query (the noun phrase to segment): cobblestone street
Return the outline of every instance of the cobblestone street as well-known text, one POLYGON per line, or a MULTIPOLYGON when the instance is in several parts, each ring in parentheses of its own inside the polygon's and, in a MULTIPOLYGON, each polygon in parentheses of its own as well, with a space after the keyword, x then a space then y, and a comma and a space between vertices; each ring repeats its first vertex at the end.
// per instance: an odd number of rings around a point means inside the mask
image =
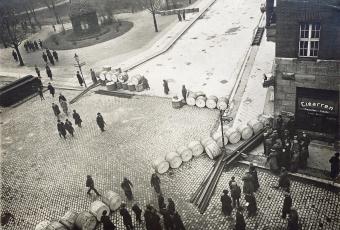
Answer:
MULTIPOLYGON (((171 107, 170 100, 152 97, 135 97, 131 99, 89 94, 75 104, 71 105, 71 109, 77 109, 83 120, 83 128, 76 127, 75 137, 64 140, 59 138, 56 128, 56 122, 51 107, 52 98, 46 94, 46 101, 42 101, 37 97, 14 109, 4 112, 2 118, 2 210, 10 213, 15 217, 3 228, 7 230, 31 229, 42 220, 58 220, 67 210, 86 211, 92 201, 98 199, 96 196, 87 196, 85 184, 86 175, 91 174, 100 193, 110 189, 117 192, 125 199, 120 183, 125 175, 134 185, 135 200, 144 208, 148 202, 157 207, 156 195, 150 186, 151 162, 156 156, 164 155, 182 145, 186 145, 191 141, 207 135, 215 124, 218 114, 217 110, 201 109, 186 106, 178 111, 171 107), (96 112, 101 112, 108 126, 106 132, 101 133, 95 122, 96 112)), ((241 178, 246 170, 245 166, 234 167, 223 173, 219 184, 206 213, 201 215, 189 201, 190 195, 195 191, 213 163, 206 155, 202 155, 161 176, 162 188, 165 197, 172 197, 188 229, 232 229, 234 222, 222 217, 219 198, 231 176, 235 175, 237 182, 242 185, 241 178)), ((339 229, 340 199, 339 194, 310 184, 294 181, 292 187, 293 206, 298 210, 303 229, 339 229), (323 228, 319 227, 321 222, 323 228)), ((280 218, 283 196, 282 192, 271 187, 277 184, 277 177, 259 169, 259 176, 261 187, 256 196, 259 209, 257 216, 246 220, 248 229, 285 229, 286 221, 280 218)), ((120 215, 114 213, 112 217, 118 225, 118 229, 124 229, 120 215)), ((74 91, 63 92, 68 99, 75 95, 74 91)), ((127 202, 130 211, 133 202, 127 202)), ((135 225, 141 230, 143 226, 135 225)), ((245 204, 244 199, 240 203, 245 204)))

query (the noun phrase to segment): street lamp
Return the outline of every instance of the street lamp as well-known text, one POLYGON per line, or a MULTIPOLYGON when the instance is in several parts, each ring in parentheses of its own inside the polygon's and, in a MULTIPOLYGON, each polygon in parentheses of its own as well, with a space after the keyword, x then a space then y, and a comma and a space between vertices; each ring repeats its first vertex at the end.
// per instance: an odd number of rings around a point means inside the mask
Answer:
POLYGON ((82 68, 81 67, 87 64, 84 62, 80 63, 79 57, 75 52, 74 58, 76 62, 77 63, 73 65, 76 67, 78 67, 81 74, 82 79, 84 83, 85 87, 87 87, 82 71, 82 68))
MULTIPOLYGON (((223 123, 225 122, 230 123, 233 119, 232 117, 226 116, 228 117, 223 116, 225 110, 224 110, 221 108, 219 108, 220 112, 220 122, 221 126, 222 138, 222 151, 223 153, 221 154, 225 154, 225 145, 224 136, 223 123)), ((228 106, 229 108, 229 105, 228 106)))

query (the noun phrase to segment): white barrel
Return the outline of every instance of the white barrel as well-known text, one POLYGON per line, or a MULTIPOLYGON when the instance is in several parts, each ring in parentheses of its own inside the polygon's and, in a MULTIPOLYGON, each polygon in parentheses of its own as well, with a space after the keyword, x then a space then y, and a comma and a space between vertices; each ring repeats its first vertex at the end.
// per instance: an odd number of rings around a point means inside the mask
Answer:
POLYGON ((192 151, 194 156, 198 156, 202 154, 204 152, 204 148, 200 142, 201 141, 193 141, 189 143, 188 148, 190 148, 192 151))
POLYGON ((186 98, 186 103, 191 106, 195 106, 196 104, 196 102, 197 94, 193 92, 189 92, 188 95, 187 100, 186 98))
POLYGON ((124 73, 120 73, 118 76, 118 81, 122 83, 127 82, 129 78, 127 72, 122 72, 124 73))
POLYGON ((99 74, 99 79, 103 81, 107 80, 106 79, 106 75, 107 71, 104 71, 99 74))
POLYGON ((89 212, 95 216, 96 217, 98 221, 100 221, 104 210, 108 211, 107 212, 108 215, 110 211, 110 209, 107 205, 102 202, 98 200, 97 200, 93 202, 92 202, 89 209, 89 212))
POLYGON ((111 71, 111 66, 103 66, 102 70, 103 68, 103 71, 111 71))
POLYGON ((254 133, 252 128, 245 124, 241 124, 237 127, 237 131, 240 132, 242 139, 245 140, 250 139, 248 138, 252 137, 253 133, 254 133))
MULTIPOLYGON (((220 130, 219 130, 213 134, 212 137, 215 140, 219 147, 223 147, 222 134, 220 130)), ((228 139, 224 134, 224 144, 227 145, 228 143, 228 139)))
POLYGON ((247 125, 252 128, 254 133, 256 134, 261 130, 262 130, 264 126, 262 125, 264 124, 256 119, 251 119, 253 120, 248 121, 247 125))
POLYGON ((215 109, 217 105, 218 99, 216 96, 211 96, 207 98, 206 103, 206 107, 210 108, 211 109, 215 109))
POLYGON ((64 225, 56 221, 54 221, 50 223, 45 229, 46 230, 69 230, 64 225))
POLYGON ((221 110, 226 110, 228 107, 229 100, 225 97, 220 97, 218 100, 217 104, 217 108, 221 110))
POLYGON ((142 81, 144 77, 143 76, 138 74, 139 75, 135 75, 130 78, 130 82, 134 85, 138 85, 138 84, 142 83, 142 81))
POLYGON ((266 116, 262 114, 258 116, 258 120, 262 123, 263 123, 264 126, 270 125, 270 121, 269 117, 266 117, 266 116))
POLYGON ((116 75, 117 74, 112 71, 110 71, 106 73, 106 78, 108 81, 117 82, 117 78, 118 79, 116 75))
POLYGON ((234 144, 239 142, 241 138, 241 136, 240 132, 233 128, 230 128, 226 130, 226 136, 227 136, 230 143, 234 144))
POLYGON ((35 228, 35 230, 45 230, 48 225, 50 224, 50 221, 44 220, 46 221, 43 221, 37 224, 35 228))
POLYGON ((183 146, 179 147, 176 151, 181 157, 181 158, 183 162, 187 162, 191 160, 193 156, 193 153, 191 149, 185 146, 183 146))
POLYGON ((174 152, 170 152, 165 156, 165 160, 168 162, 169 162, 171 168, 177 168, 182 164, 182 160, 178 153, 174 152))
POLYGON ((59 222, 65 226, 67 227, 67 229, 71 230, 75 228, 75 223, 78 216, 78 213, 74 211, 70 211, 72 210, 68 211, 64 214, 64 216, 60 218, 59 222))
POLYGON ((214 142, 214 140, 211 136, 208 136, 201 138, 200 143, 201 141, 202 146, 205 147, 211 142, 214 142))
POLYGON ((197 91, 199 92, 196 92, 197 97, 201 96, 205 96, 207 95, 203 92, 201 91, 197 91))
POLYGON ((206 102, 207 98, 204 96, 198 96, 196 99, 196 106, 202 108, 204 108, 206 106, 206 102))
POLYGON ((97 222, 96 217, 92 214, 90 212, 84 211, 80 213, 79 214, 76 220, 76 226, 78 229, 85 230, 93 230, 96 228, 97 222))
POLYGON ((214 159, 219 156, 222 152, 221 153, 221 149, 215 141, 211 142, 209 142, 209 144, 205 147, 205 151, 209 157, 210 159, 214 159))
POLYGON ((122 202, 122 200, 118 193, 116 193, 112 191, 109 190, 105 192, 102 197, 102 202, 105 204, 109 207, 111 211, 115 211, 120 208, 120 206, 122 202))
POLYGON ((152 166, 155 170, 157 172, 161 174, 162 174, 168 171, 170 166, 168 162, 166 161, 164 157, 160 157, 156 158, 152 163, 152 166))

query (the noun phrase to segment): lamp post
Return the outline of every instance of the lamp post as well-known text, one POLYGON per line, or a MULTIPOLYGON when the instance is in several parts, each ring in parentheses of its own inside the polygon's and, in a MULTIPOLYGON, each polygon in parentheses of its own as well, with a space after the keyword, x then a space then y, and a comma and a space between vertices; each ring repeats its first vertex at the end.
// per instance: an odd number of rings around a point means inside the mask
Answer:
MULTIPOLYGON (((228 116, 226 117, 223 116, 225 110, 221 109, 223 108, 218 108, 220 111, 220 118, 219 116, 220 120, 221 129, 222 139, 222 154, 225 154, 225 145, 224 136, 223 123, 226 122, 229 124, 233 119, 233 118, 228 116)), ((229 108, 229 105, 228 106, 229 108)))
POLYGON ((73 65, 76 67, 78 67, 81 74, 82 79, 84 83, 85 87, 87 87, 82 71, 82 68, 81 67, 87 64, 84 62, 80 63, 79 57, 75 52, 74 58, 76 62, 77 63, 73 65))

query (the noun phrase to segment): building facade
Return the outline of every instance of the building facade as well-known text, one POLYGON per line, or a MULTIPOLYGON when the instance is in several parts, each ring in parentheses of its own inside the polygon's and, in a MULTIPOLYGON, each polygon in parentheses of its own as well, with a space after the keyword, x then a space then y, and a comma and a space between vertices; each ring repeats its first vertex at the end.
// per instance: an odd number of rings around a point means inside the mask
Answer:
POLYGON ((289 113, 294 115, 296 120, 297 128, 308 131, 318 137, 340 138, 340 132, 339 106, 340 98, 340 0, 277 0, 275 9, 276 19, 276 38, 275 81, 274 92, 275 100, 274 105, 275 115, 289 113))
POLYGON ((78 2, 72 2, 70 6, 69 16, 71 21, 73 30, 76 35, 80 36, 84 34, 86 34, 95 33, 100 31, 100 27, 99 27, 97 14, 95 8, 93 7, 85 1, 82 1, 78 2))

